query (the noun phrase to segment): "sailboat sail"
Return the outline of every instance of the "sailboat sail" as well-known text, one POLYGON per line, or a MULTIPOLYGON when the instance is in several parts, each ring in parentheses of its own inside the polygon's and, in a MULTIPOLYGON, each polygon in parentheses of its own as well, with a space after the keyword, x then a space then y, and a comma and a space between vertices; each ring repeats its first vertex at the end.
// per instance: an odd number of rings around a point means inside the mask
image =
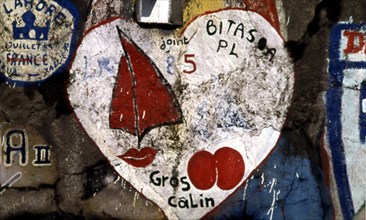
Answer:
POLYGON ((120 129, 137 136, 141 139, 148 130, 155 127, 164 125, 178 123, 181 119, 181 112, 172 90, 167 82, 159 70, 148 56, 142 52, 140 48, 127 38, 123 32, 117 27, 118 32, 125 55, 121 57, 117 82, 114 88, 111 106, 110 119, 110 127, 114 129, 120 129))

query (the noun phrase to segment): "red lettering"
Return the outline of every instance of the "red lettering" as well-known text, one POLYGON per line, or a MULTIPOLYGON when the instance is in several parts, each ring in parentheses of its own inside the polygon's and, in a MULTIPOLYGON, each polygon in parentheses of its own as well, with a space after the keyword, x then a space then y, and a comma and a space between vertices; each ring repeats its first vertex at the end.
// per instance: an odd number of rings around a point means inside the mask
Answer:
POLYGON ((363 33, 352 31, 344 31, 343 34, 346 38, 347 36, 347 45, 343 52, 346 54, 353 53, 357 53, 360 51, 361 51, 365 44, 364 37, 363 33))
POLYGON ((185 54, 184 57, 184 62, 191 65, 191 69, 189 70, 183 70, 183 73, 190 74, 194 73, 196 70, 196 64, 194 60, 193 59, 196 56, 193 54, 185 54), (191 57, 192 59, 190 59, 191 57))

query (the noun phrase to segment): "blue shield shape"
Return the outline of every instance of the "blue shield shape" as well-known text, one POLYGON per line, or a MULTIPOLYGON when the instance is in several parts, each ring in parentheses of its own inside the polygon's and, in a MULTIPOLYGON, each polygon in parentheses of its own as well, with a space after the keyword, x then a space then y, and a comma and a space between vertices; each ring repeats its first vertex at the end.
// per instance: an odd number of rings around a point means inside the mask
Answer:
POLYGON ((364 168, 366 147, 365 143, 366 129, 366 49, 365 45, 366 33, 366 25, 362 24, 353 24, 341 23, 332 28, 329 53, 329 88, 327 94, 327 135, 332 154, 332 160, 334 175, 337 186, 339 199, 344 219, 352 219, 356 211, 360 209, 364 203, 365 181, 365 166, 364 168))

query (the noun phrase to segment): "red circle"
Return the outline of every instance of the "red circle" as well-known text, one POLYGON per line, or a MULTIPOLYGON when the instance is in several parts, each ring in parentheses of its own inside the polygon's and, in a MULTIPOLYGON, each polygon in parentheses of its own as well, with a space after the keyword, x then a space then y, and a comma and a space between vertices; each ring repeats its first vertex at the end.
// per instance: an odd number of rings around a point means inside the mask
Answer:
POLYGON ((188 175, 193 185, 198 189, 202 190, 206 190, 212 188, 216 181, 216 162, 213 155, 209 152, 204 150, 196 153, 191 157, 188 163, 188 175))
POLYGON ((232 189, 239 184, 242 179, 244 175, 245 167, 243 159, 241 154, 237 151, 231 148, 227 147, 223 147, 216 151, 214 155, 217 165, 217 174, 218 178, 217 185, 220 189, 224 190, 228 190, 232 189))

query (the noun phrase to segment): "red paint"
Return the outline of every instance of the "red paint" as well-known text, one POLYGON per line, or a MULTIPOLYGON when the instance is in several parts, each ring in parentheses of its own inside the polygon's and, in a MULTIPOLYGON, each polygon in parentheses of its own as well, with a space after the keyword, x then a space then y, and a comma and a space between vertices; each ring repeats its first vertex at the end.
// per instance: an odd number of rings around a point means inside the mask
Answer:
MULTIPOLYGON (((353 53, 357 53, 362 50, 365 45, 364 34, 356 31, 344 31, 343 34, 346 38, 347 36, 347 46, 344 50, 345 55, 346 54, 353 53)), ((366 55, 366 50, 365 53, 366 55)))
POLYGON ((217 163, 217 177, 218 175, 217 185, 220 189, 225 190, 229 190, 233 188, 240 183, 244 175, 245 168, 243 158, 239 152, 231 148, 227 147, 223 147, 216 151, 214 155, 215 159, 217 163))
POLYGON ((140 150, 135 149, 137 148, 132 148, 128 150, 125 154, 118 156, 120 158, 126 162, 127 163, 135 167, 145 167, 151 164, 155 158, 156 154, 157 154, 157 150, 154 149, 149 147, 145 147, 140 150))
POLYGON ((160 72, 149 57, 146 55, 130 40, 118 29, 121 42, 125 55, 121 60, 117 82, 114 91, 111 105, 110 120, 110 127, 116 129, 123 129, 132 134, 142 138, 144 132, 149 129, 161 125, 178 122, 181 118, 178 106, 172 91, 160 72))
POLYGON ((216 182, 218 187, 223 190, 228 190, 232 189, 239 184, 242 179, 244 175, 245 167, 243 159, 239 152, 231 148, 227 147, 223 147, 216 151, 213 156, 210 152, 204 151, 200 151, 194 154, 188 163, 188 175, 193 185, 198 189, 203 190, 207 190, 213 187, 216 182))
POLYGON ((183 70, 183 73, 190 74, 194 73, 196 70, 196 64, 193 59, 196 56, 193 54, 185 54, 184 57, 184 62, 191 65, 191 69, 189 70, 183 70))
POLYGON ((190 158, 188 165, 188 175, 190 179, 190 180, 195 187, 200 190, 206 190, 212 188, 216 181, 216 162, 213 155, 210 152, 206 151, 200 151, 196 153, 190 158))
POLYGON ((132 77, 128 69, 126 57, 122 55, 119 67, 119 73, 116 84, 114 88, 113 96, 111 106, 112 106, 110 116, 110 128, 117 129, 121 128, 127 132, 132 134, 136 134, 136 127, 135 114, 133 90, 132 77))
POLYGON ((280 32, 280 28, 277 10, 276 8, 275 1, 273 0, 244 0, 245 6, 246 4, 245 10, 250 10, 256 12, 266 19, 277 31, 279 34, 280 32))

